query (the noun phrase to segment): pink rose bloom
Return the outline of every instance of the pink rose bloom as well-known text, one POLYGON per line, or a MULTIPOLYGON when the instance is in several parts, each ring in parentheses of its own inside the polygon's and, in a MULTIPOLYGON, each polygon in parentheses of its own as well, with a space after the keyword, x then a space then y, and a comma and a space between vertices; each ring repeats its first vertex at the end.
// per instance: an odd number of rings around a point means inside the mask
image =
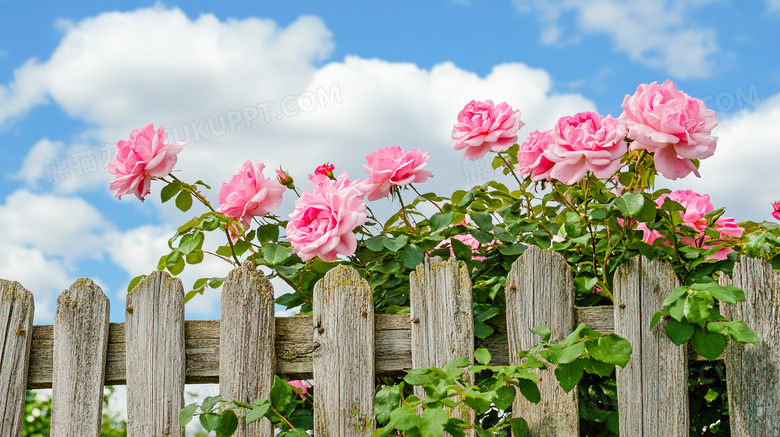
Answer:
POLYGON ((714 154, 717 138, 711 135, 711 131, 718 124, 715 111, 707 109, 703 101, 693 98, 678 90, 675 84, 670 80, 666 80, 661 86, 656 83, 640 85, 633 96, 626 95, 622 107, 625 111, 619 118, 625 122, 629 132, 628 136, 634 140, 631 144, 631 150, 643 149, 653 153, 656 170, 667 178, 672 180, 684 177, 692 172, 698 177, 700 176, 692 160, 708 158, 714 154))
POLYGON ((361 181, 350 182, 345 172, 335 180, 326 179, 322 180, 316 178, 328 178, 322 175, 313 175, 309 177, 315 182, 312 192, 304 192, 300 198, 295 201, 295 211, 290 215, 291 219, 286 227, 287 237, 293 250, 305 262, 317 256, 328 262, 336 260, 338 255, 351 255, 355 253, 357 242, 353 230, 365 223, 367 217, 365 213, 364 195, 360 187, 361 181))
POLYGON ((780 201, 777 201, 773 203, 773 207, 774 211, 773 210, 772 215, 775 219, 780 220, 780 201))
POLYGON ((302 400, 306 398, 303 395, 307 393, 308 388, 313 387, 307 381, 299 380, 293 380, 288 382, 289 385, 293 387, 299 389, 294 392, 298 393, 302 400))
POLYGON ((223 213, 226 217, 237 220, 246 230, 249 226, 251 218, 255 216, 264 216, 277 208, 281 205, 285 187, 276 179, 266 178, 262 172, 265 167, 263 163, 247 160, 237 174, 233 176, 228 183, 223 183, 218 198, 220 205, 217 211, 223 213))
POLYGON ((543 132, 535 131, 530 134, 528 140, 521 144, 517 156, 518 164, 514 171, 519 175, 529 175, 532 181, 538 181, 543 179, 550 180, 550 176, 554 163, 544 156, 544 152, 552 142, 552 132, 548 130, 543 132))
POLYGON ((411 183, 424 182, 429 178, 433 176, 431 172, 422 169, 427 165, 428 154, 415 150, 408 151, 395 146, 380 149, 366 156, 368 166, 362 165, 369 175, 368 179, 364 181, 363 188, 366 193, 368 200, 376 200, 388 196, 392 186, 406 186, 411 183))
MULTIPOLYGON (((662 206, 666 198, 681 204, 687 210, 678 212, 685 225, 699 231, 699 237, 681 237, 680 242, 687 245, 704 249, 714 247, 724 241, 736 239, 742 236, 744 229, 737 225, 732 218, 722 216, 712 225, 712 229, 719 233, 720 239, 713 239, 704 233, 707 226, 706 214, 713 212, 713 207, 709 200, 710 196, 700 194, 690 190, 679 190, 672 193, 660 195, 656 202, 658 206, 662 206)), ((656 230, 651 231, 645 223, 641 223, 636 227, 643 232, 643 241, 652 244, 657 238, 665 238, 656 230)), ((727 247, 722 247, 708 259, 724 260, 728 254, 734 250, 727 247)), ((666 240, 662 244, 670 245, 666 240)))
POLYGON ((467 160, 477 160, 483 157, 489 151, 498 152, 505 151, 517 142, 517 132, 524 124, 520 119, 520 112, 512 109, 505 101, 495 106, 491 100, 480 102, 471 100, 458 115, 458 123, 454 125, 452 132, 452 138, 455 142, 452 147, 456 150, 466 149, 463 156, 467 160))
POLYGON ((627 145, 624 139, 624 130, 619 122, 610 116, 604 118, 600 115, 592 112, 582 112, 570 117, 562 117, 556 125, 551 134, 552 142, 543 153, 545 158, 554 163, 549 176, 568 185, 575 183, 582 179, 587 171, 591 171, 597 178, 608 178, 614 175, 621 165, 621 158, 627 151, 627 145))
POLYGON ((122 140, 117 143, 117 151, 114 159, 107 167, 108 172, 116 176, 110 183, 109 188, 114 191, 114 196, 121 199, 122 195, 130 193, 134 194, 142 201, 149 192, 152 179, 166 176, 171 172, 177 161, 177 155, 182 149, 185 143, 180 142, 163 144, 167 136, 161 125, 156 131, 151 123, 140 130, 132 130, 129 140, 122 140))

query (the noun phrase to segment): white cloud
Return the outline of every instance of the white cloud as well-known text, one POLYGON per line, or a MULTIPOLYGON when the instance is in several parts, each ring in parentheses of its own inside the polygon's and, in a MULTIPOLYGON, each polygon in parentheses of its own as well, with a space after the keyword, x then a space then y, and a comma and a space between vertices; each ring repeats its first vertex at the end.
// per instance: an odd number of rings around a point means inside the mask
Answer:
POLYGON ((714 66, 712 57, 718 52, 715 30, 706 28, 698 28, 691 22, 689 10, 709 1, 690 0, 679 2, 632 0, 560 0, 556 1, 540 0, 515 0, 515 5, 521 12, 535 13, 540 17, 543 27, 540 39, 543 44, 569 44, 578 43, 580 34, 603 34, 610 37, 615 50, 627 54, 630 59, 658 69, 662 69, 679 78, 709 77, 714 66), (569 15, 573 15, 574 31, 567 29, 566 24, 569 15))
POLYGON ((768 10, 772 11, 776 11, 780 10, 780 0, 766 0, 768 10))
POLYGON ((21 169, 10 176, 11 179, 22 180, 26 182, 29 186, 37 187, 39 179, 42 179, 53 182, 55 178, 55 174, 52 170, 56 171, 57 165, 55 158, 63 155, 64 147, 64 143, 57 141, 51 141, 47 138, 43 138, 33 145, 24 160, 21 169), (47 174, 47 164, 48 166, 49 174, 47 174))
POLYGON ((23 189, 10 194, 0 206, 0 217, 3 217, 4 226, 0 227, 0 241, 40 249, 46 256, 61 256, 68 264, 76 259, 84 257, 89 258, 100 258, 103 248, 102 235, 111 230, 111 226, 105 221, 100 213, 90 204, 78 197, 63 197, 50 194, 37 194, 23 189))
POLYGON ((68 288, 74 279, 60 261, 45 257, 42 251, 6 242, 0 238, 0 278, 18 282, 26 289, 32 292, 34 296, 34 324, 50 323, 53 319, 55 302, 61 291, 68 288))
POLYGON ((717 149, 713 156, 701 162, 701 179, 691 176, 673 183, 665 181, 664 185, 677 189, 690 189, 705 194, 710 194, 712 203, 716 207, 727 206, 726 216, 736 217, 738 221, 750 220, 760 222, 764 220, 773 220, 771 203, 780 199, 780 192, 776 189, 780 184, 780 174, 777 170, 777 156, 780 144, 775 131, 777 122, 780 118, 780 94, 776 94, 751 108, 742 109, 731 117, 723 120, 713 133, 719 137, 717 149))

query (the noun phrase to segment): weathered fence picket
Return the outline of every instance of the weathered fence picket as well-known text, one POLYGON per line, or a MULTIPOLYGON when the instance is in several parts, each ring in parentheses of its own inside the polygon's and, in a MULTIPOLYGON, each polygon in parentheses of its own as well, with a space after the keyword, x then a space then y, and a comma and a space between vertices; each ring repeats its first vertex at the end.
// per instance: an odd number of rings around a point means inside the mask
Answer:
POLYGON ((363 436, 365 429, 374 430, 373 412, 375 367, 374 340, 374 311, 373 294, 367 282, 352 268, 337 266, 329 271, 322 280, 315 285, 313 312, 313 334, 316 347, 313 353, 313 370, 316 387, 314 397, 314 434, 320 436, 363 436))
POLYGON ((649 261, 644 257, 635 257, 619 267, 615 275, 613 295, 615 324, 615 333, 627 339, 632 346, 632 355, 626 367, 616 369, 620 434, 628 436, 689 436, 689 409, 679 407, 688 405, 688 378, 686 349, 673 343, 664 332, 665 321, 661 321, 652 331, 648 330, 654 314, 662 308, 661 304, 665 297, 680 284, 671 266, 655 260, 649 261))
POLYGON ((24 405, 26 393, 27 370, 29 357, 32 334, 34 306, 33 294, 24 288, 17 282, 0 279, 0 435, 17 436, 21 434, 24 417, 24 405))
MULTIPOLYGON (((539 337, 528 330, 543 323, 551 328, 553 340, 561 341, 571 333, 574 325, 573 280, 565 259, 558 253, 540 250, 535 246, 525 251, 513 265, 506 282, 507 330, 510 364, 521 364, 517 353, 531 347, 539 341, 539 337)), ((517 391, 512 410, 527 420, 533 436, 579 436, 579 417, 576 389, 565 394, 554 374, 554 365, 546 370, 539 371, 540 376, 539 389, 542 399, 537 405, 529 402, 517 391)))
POLYGON ((100 288, 89 279, 79 279, 67 290, 63 291, 57 300, 54 323, 52 411, 51 437, 99 437, 102 417, 103 394, 109 325, 109 301, 100 288))
POLYGON ((137 285, 127 296, 126 319, 126 346, 128 437, 168 436, 185 435, 179 425, 179 414, 184 405, 185 364, 184 329, 184 291, 180 279, 171 277, 167 272, 154 271, 137 285))
MULTIPOLYGON (((423 264, 418 266, 410 276, 410 302, 412 367, 440 367, 457 358, 464 357, 473 362, 474 356, 474 324, 472 298, 472 285, 468 269, 464 263, 451 256, 446 262, 439 257, 430 258, 426 257, 423 264)), ((421 399, 427 397, 421 386, 414 387, 415 396, 421 399)), ((457 410, 453 416, 467 420, 472 417, 464 417, 457 410)))
MULTIPOLYGON (((729 345, 725 353, 726 375, 728 390, 729 414, 733 437, 764 436, 770 431, 776 434, 780 431, 780 274, 764 260, 742 258, 735 266, 732 277, 734 285, 745 291, 746 302, 739 302, 736 306, 724 305, 724 316, 730 320, 742 320, 756 332, 758 341, 756 345, 729 345)), ((725 277, 723 283, 730 282, 725 277)))
MULTIPOLYGON (((254 403, 256 399, 268 399, 268 394, 273 384, 275 369, 275 347, 274 298, 272 285, 254 265, 247 261, 241 267, 230 272, 223 284, 220 313, 220 338, 219 387, 221 398, 236 400, 247 403, 254 403)), ((274 436, 271 422, 266 418, 248 425, 241 421, 235 437, 262 436, 274 436)), ((246 415, 243 410, 237 414, 246 415)))
MULTIPOLYGON (((670 265, 638 257, 621 266, 615 277, 614 306, 574 308, 572 275, 561 255, 531 247, 514 263, 506 282, 506 326, 497 320, 497 334, 475 342, 470 275, 464 264, 456 260, 427 259, 410 276, 410 314, 374 314, 373 292, 354 269, 340 266, 333 269, 315 286, 312 316, 274 317, 273 290, 267 279, 249 262, 230 273, 222 289, 221 321, 184 321, 184 293, 180 281, 163 272, 153 272, 127 296, 126 323, 107 323, 108 301, 96 285, 82 278, 59 298, 54 326, 32 326, 33 295, 16 282, 0 281, 0 436, 19 436, 23 418, 25 389, 53 387, 52 435, 96 435, 103 384, 127 384, 128 436, 182 435, 177 416, 183 406, 184 383, 219 382, 223 398, 250 402, 267 395, 275 374, 292 379, 315 378, 315 434, 321 436, 363 435, 362 429, 374 429, 373 410, 375 375, 396 375, 413 367, 441 365, 457 357, 473 358, 474 347, 488 347, 496 365, 518 364, 517 352, 533 345, 539 339, 527 330, 539 324, 550 325, 555 339, 563 339, 580 321, 601 332, 615 332, 629 340, 634 350, 627 367, 617 371, 621 436, 688 435, 687 370, 688 349, 673 344, 663 333, 664 320, 652 332, 647 328, 664 297, 679 284, 670 265)), ((730 345, 725 354, 732 436, 763 436, 776 431, 780 418, 780 275, 764 260, 742 259, 734 269, 733 284, 745 290, 747 302, 723 307, 725 317, 743 320, 758 333, 758 345, 730 345)), ((540 373, 541 403, 534 405, 518 399, 512 409, 528 420, 533 436, 578 435, 577 389, 564 394, 550 369, 540 373)), ((268 420, 241 429, 238 435, 274 435, 268 420)))

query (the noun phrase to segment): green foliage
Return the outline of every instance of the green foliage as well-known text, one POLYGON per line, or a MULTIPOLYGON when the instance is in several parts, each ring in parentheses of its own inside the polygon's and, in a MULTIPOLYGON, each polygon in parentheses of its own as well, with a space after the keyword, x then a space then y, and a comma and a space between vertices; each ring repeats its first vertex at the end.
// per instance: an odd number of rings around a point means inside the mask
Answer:
MULTIPOLYGON (((24 423, 21 436, 25 437, 48 437, 50 433, 51 409, 51 397, 47 395, 28 391, 26 394, 25 402, 24 423)), ((108 398, 113 391, 113 387, 107 385, 103 400, 103 412, 100 433, 101 437, 123 437, 127 435, 127 424, 118 413, 110 413, 107 411, 108 407, 108 398)))

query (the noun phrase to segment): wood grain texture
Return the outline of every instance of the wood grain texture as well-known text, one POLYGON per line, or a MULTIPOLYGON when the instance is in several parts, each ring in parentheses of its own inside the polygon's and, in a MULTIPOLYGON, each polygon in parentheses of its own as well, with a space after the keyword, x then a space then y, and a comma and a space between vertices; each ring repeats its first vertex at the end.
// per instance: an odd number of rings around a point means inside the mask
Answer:
POLYGON ((102 417, 103 392, 109 329, 110 302, 102 291, 92 280, 80 278, 67 290, 63 291, 57 300, 54 322, 53 375, 51 430, 51 437, 99 437, 102 417))
POLYGON ((746 302, 740 302, 736 305, 721 304, 721 309, 727 320, 741 320, 757 333, 757 345, 750 344, 740 345, 730 340, 725 355, 731 435, 736 437, 761 436, 769 435, 770 430, 776 433, 780 426, 780 274, 765 260, 742 257, 733 269, 732 282, 723 277, 722 283, 726 284, 731 283, 745 292, 746 302))
POLYGON ((184 403, 183 398, 185 379, 184 291, 180 279, 171 277, 167 272, 155 271, 140 282, 127 296, 126 321, 126 365, 127 385, 128 437, 169 436, 184 435, 183 429, 179 426, 178 417, 184 403))
MULTIPOLYGON (((510 364, 520 364, 518 353, 533 346, 539 341, 539 337, 528 330, 543 323, 551 328, 554 340, 561 341, 572 332, 574 324, 573 295, 574 288, 572 274, 564 258, 559 254, 532 246, 523 253, 513 265, 506 282, 507 318, 507 332, 510 364)), ((528 421, 532 436, 579 436, 579 416, 576 389, 565 394, 554 374, 554 365, 548 369, 539 371, 541 400, 537 405, 526 400, 518 389, 512 410, 528 421)))
POLYGON ((660 436, 669 437, 689 435, 688 385, 687 358, 685 347, 676 345, 668 339, 664 330, 665 321, 661 321, 652 331, 648 330, 653 315, 662 308, 662 300, 680 284, 673 269, 668 263, 655 260, 649 261, 643 257, 634 257, 619 267, 615 274, 613 295, 614 304, 615 333, 627 339, 632 347, 632 355, 625 368, 617 368, 617 380, 620 436, 660 436))
MULTIPOLYGON (((245 261, 241 267, 230 272, 224 282, 221 296, 219 389, 223 399, 236 400, 253 405, 257 399, 267 399, 274 380, 275 366, 275 329, 273 288, 271 284, 251 261, 245 261)), ((243 420, 239 420, 239 428, 234 435, 238 437, 259 436, 273 436, 273 427, 268 419, 264 418, 248 425, 243 420)), ((246 416, 246 410, 237 410, 238 415, 246 416)))
MULTIPOLYGON (((423 264, 418 266, 410 275, 410 302, 412 367, 440 367, 454 359, 465 357, 474 363, 474 323, 472 303, 472 285, 468 269, 465 263, 452 256, 445 262, 439 257, 430 258, 426 256, 423 264)), ((421 400, 427 396, 422 386, 414 386, 414 394, 421 400)), ((457 410, 452 416, 466 420, 473 420, 473 410, 467 418, 457 410)), ((467 371, 469 377, 466 381, 473 384, 473 375, 467 371)))
POLYGON ((314 435, 321 437, 363 436, 367 428, 372 431, 376 428, 373 415, 375 364, 374 349, 374 314, 373 293, 366 281, 354 269, 340 265, 330 270, 315 286, 314 291, 312 335, 314 339, 313 368, 315 389, 314 400, 314 435))
POLYGON ((22 431, 27 380, 27 372, 32 336, 34 305, 32 293, 25 289, 17 282, 0 279, 0 436, 19 436, 22 431))
MULTIPOLYGON (((312 355, 316 346, 311 336, 312 316, 299 316, 295 317, 276 317, 276 373, 292 379, 312 379, 312 355)), ((186 384, 219 383, 219 340, 220 320, 187 320, 185 324, 186 384)), ((395 375, 412 368, 411 347, 411 326, 409 314, 376 314, 375 319, 375 362, 377 375, 395 375)), ((52 365, 53 325, 35 325, 33 329, 27 389, 52 388, 52 365)), ((126 384, 125 347, 125 323, 110 323, 105 385, 122 385, 126 384)), ((603 333, 613 332, 614 314, 613 306, 575 308, 575 326, 581 322, 603 333), (609 321, 603 318, 608 311, 609 321)), ((475 339, 475 348, 483 347, 490 350, 495 365, 507 365, 509 354, 504 322, 497 321, 499 330, 485 340, 475 339)), ((702 361, 707 361, 690 348, 689 358, 702 361)))

